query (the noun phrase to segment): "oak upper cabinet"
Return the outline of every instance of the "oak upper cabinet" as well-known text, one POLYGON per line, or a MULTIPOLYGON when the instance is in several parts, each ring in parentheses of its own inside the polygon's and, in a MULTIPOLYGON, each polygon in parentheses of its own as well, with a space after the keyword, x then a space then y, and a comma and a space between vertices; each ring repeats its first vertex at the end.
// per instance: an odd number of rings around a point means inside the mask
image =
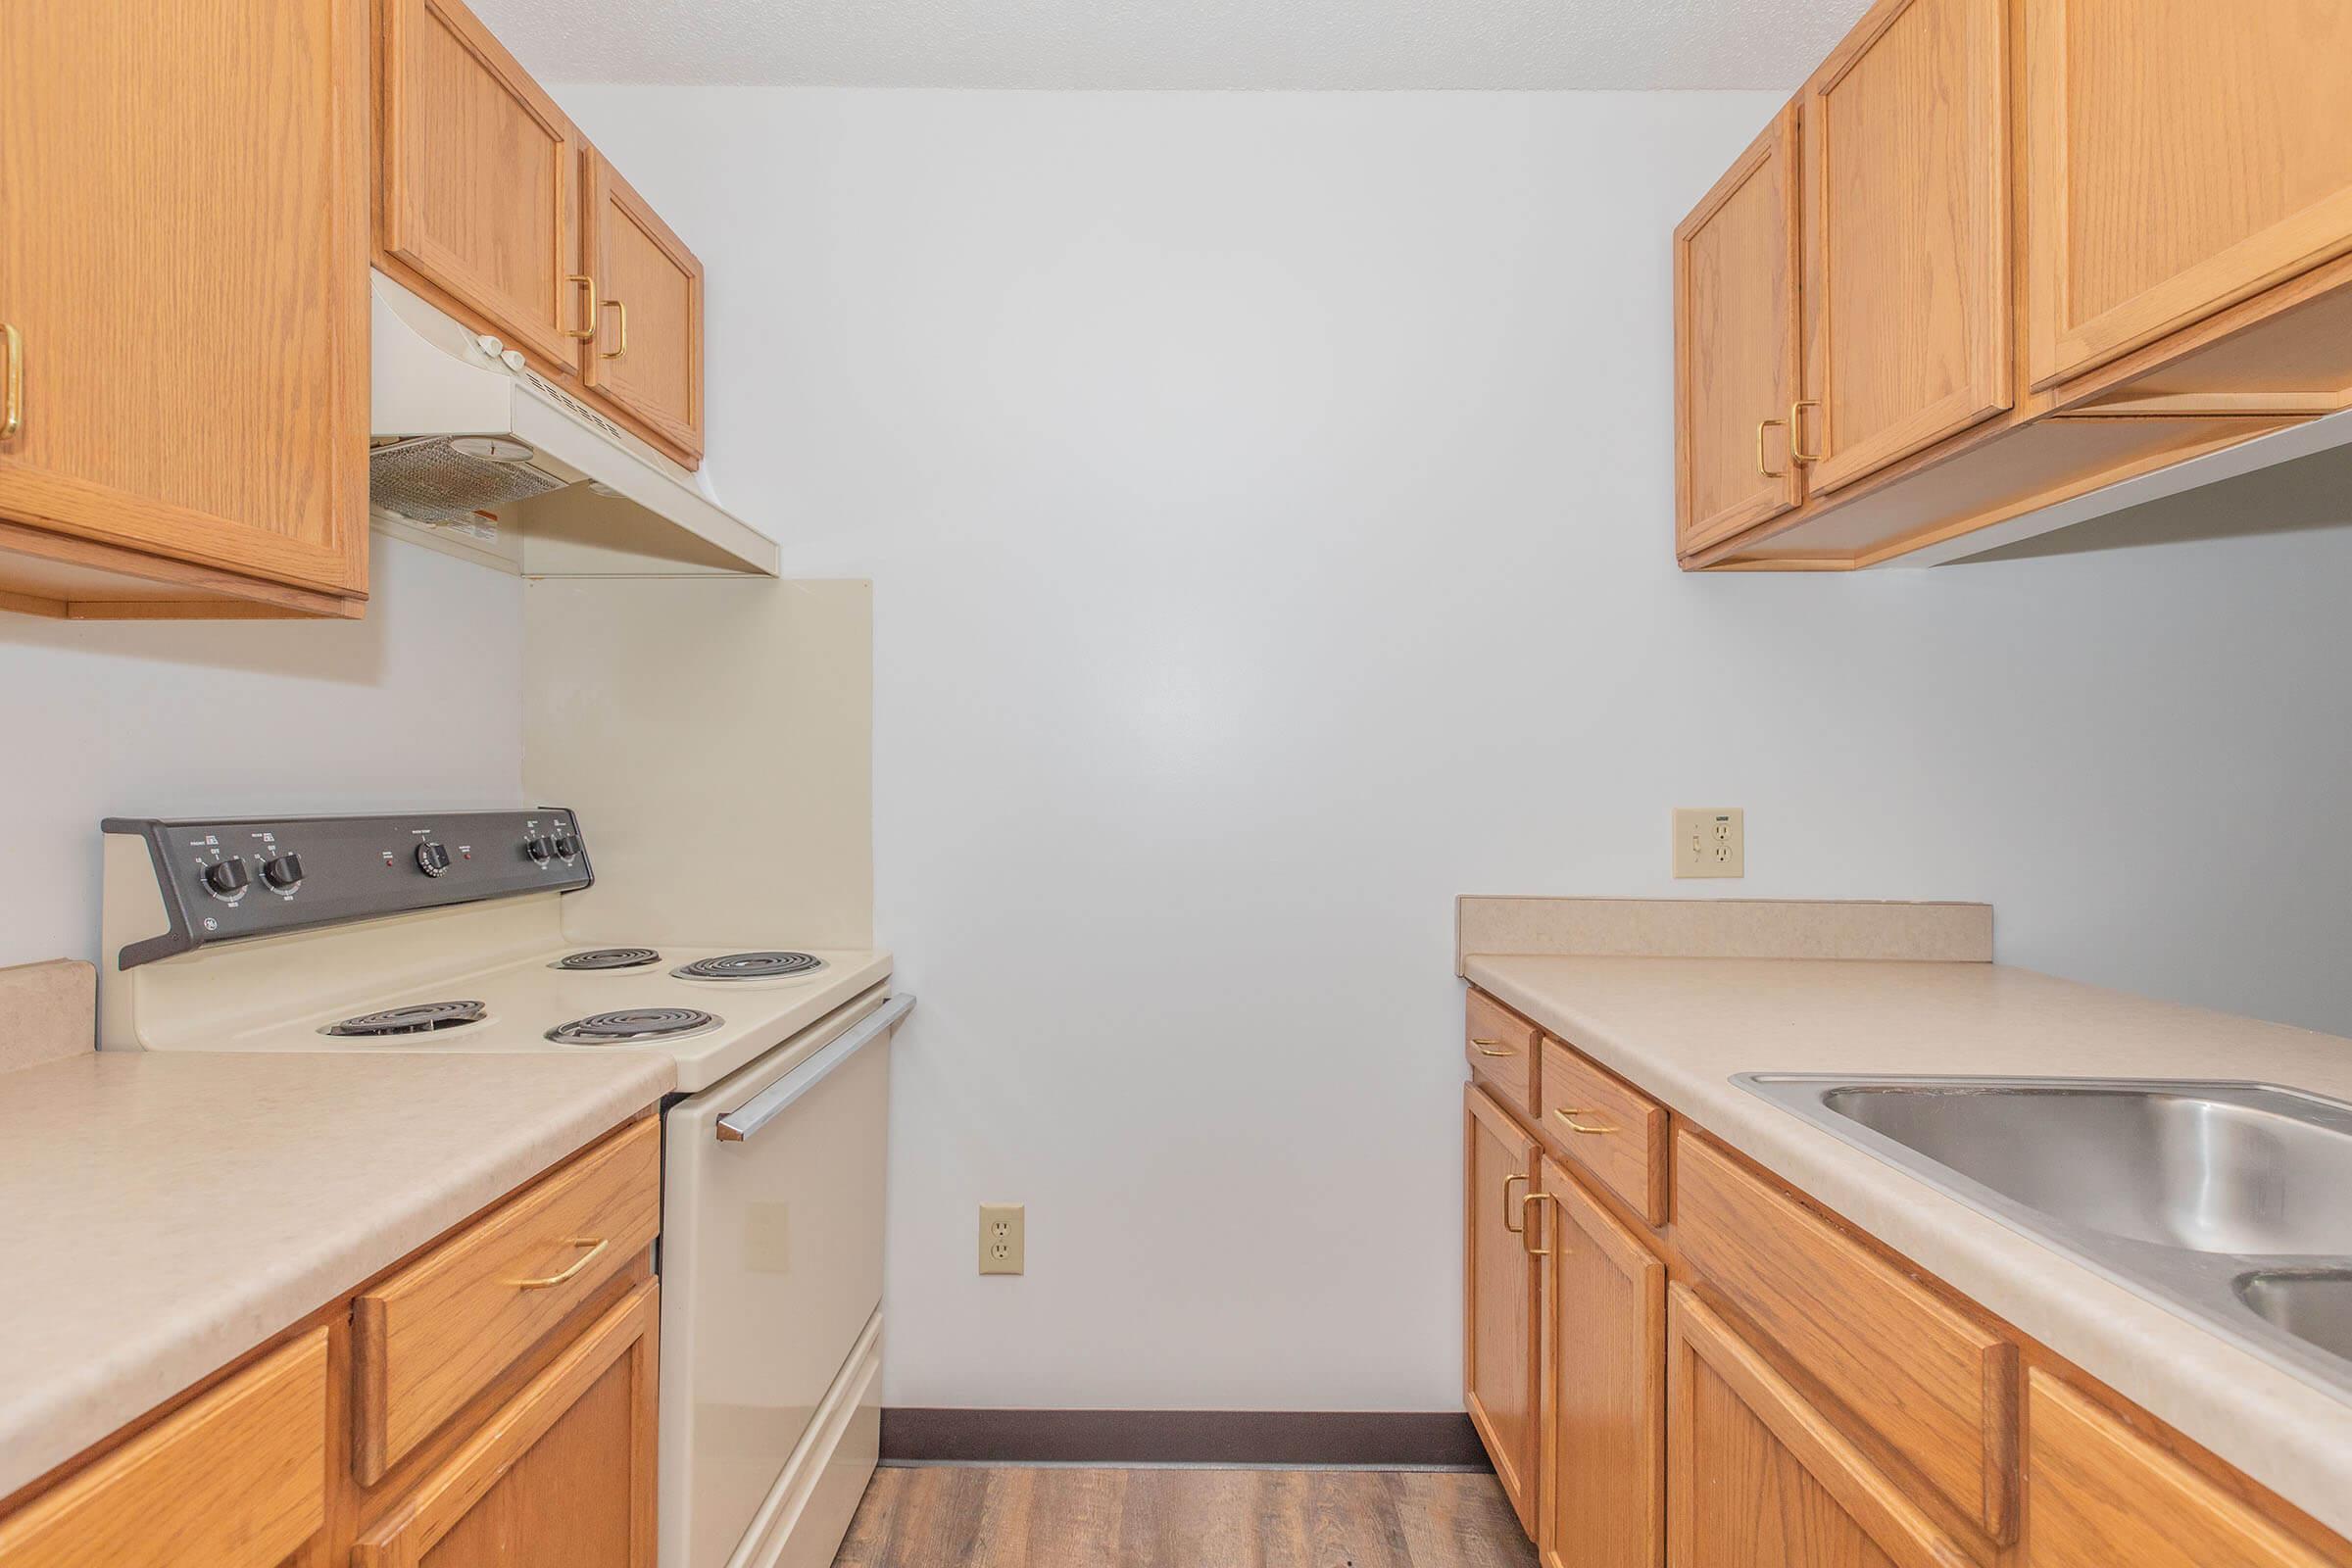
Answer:
POLYGON ((1801 97, 1804 175, 1804 399, 1791 427, 1811 494, 1829 492, 1996 414, 2012 404, 2007 0, 1881 0, 1813 77, 1801 97))
POLYGON ((699 458, 703 449, 703 267, 697 258, 600 154, 591 148, 584 155, 583 247, 599 312, 584 363, 586 383, 642 419, 689 458, 699 458))
POLYGON ((1537 1273, 1524 1237, 1529 1196, 1536 1173, 1536 1143, 1481 1089, 1465 1091, 1465 1404, 1524 1529, 1534 1536, 1539 1443, 1537 1384, 1537 1273))
POLYGON ((1724 1322, 1683 1286, 1671 1290, 1668 1337, 1668 1568, 1776 1568, 1836 1564, 1842 1568, 1954 1568, 1972 1560, 1724 1322))
POLYGON ((575 346, 590 328, 594 303, 577 266, 576 180, 582 143, 564 115, 468 10, 454 0, 381 0, 379 213, 382 251, 488 323, 495 333, 560 369, 575 364, 575 346))
POLYGON ((1797 145, 1794 114, 1788 111, 1774 121, 1675 231, 1674 237, 1678 548, 1685 555, 1795 508, 1803 499, 1802 480, 1791 455, 1788 423, 1799 382, 1797 145))
POLYGON ((355 1543, 352 1568, 523 1568, 560 1563, 568 1568, 653 1568, 655 1551, 658 1283, 648 1280, 609 1309, 355 1543))
POLYGON ((2030 374, 2037 387, 2079 374, 2352 248, 2352 142, 2342 117, 2352 94, 2352 8, 2331 0, 2023 0, 2028 93, 2024 154, 2030 374))
POLYGON ((367 584, 367 13, 365 0, 174 0, 142 7, 51 3, 0 5, 0 607, 48 613, 201 613, 202 597, 322 614, 356 614, 367 584), (148 609, 123 610, 113 581, 131 585, 148 609))
POLYGON ((1544 1437, 1537 1538, 1542 1568, 1656 1568, 1662 1557, 1667 1267, 1639 1236, 1611 1216, 1561 1165, 1546 1156, 1540 1169, 1539 1243, 1549 1258, 1543 1307, 1541 1412, 1544 1437))

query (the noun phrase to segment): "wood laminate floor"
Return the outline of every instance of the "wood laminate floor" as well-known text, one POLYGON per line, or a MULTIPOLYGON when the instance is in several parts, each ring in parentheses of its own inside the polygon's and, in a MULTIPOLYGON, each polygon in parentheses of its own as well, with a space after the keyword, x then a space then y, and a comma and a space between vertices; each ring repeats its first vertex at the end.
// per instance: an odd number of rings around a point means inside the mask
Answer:
POLYGON ((920 1467, 878 1470, 836 1559, 836 1568, 1532 1568, 1536 1557, 1492 1474, 1277 1470, 920 1467))

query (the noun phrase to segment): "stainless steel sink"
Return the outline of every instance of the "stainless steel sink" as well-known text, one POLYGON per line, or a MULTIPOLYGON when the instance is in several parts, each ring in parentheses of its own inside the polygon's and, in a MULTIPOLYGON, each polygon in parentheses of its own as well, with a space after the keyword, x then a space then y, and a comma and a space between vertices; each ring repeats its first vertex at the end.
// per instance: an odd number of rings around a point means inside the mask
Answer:
POLYGON ((1742 1086, 2114 1279, 2352 1398, 2352 1105, 2278 1086, 2243 1082, 1952 1077, 1890 1079, 1832 1075, 1745 1074, 1742 1086))

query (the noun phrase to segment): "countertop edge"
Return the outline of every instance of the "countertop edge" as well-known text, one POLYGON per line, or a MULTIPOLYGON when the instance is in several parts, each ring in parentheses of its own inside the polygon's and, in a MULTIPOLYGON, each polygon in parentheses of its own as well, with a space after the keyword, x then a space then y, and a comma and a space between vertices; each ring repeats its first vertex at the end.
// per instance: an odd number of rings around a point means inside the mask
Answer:
POLYGON ((479 1161, 461 1169, 445 1169, 431 1194, 411 1202, 388 1197, 380 1212, 355 1213, 351 1223, 321 1234, 319 1246, 251 1275, 242 1288, 211 1297, 147 1339, 127 1338, 108 1354, 45 1379, 27 1399, 0 1405, 0 1497, 17 1492, 197 1384, 641 1112, 654 1108, 674 1084, 674 1065, 664 1056, 612 1059, 635 1069, 575 1093, 517 1142, 489 1149, 479 1161))
MULTIPOLYGON (((2336 1424, 2352 1436, 2352 1407, 2193 1321, 2121 1286, 2044 1244, 1960 1201, 1723 1078, 1679 1067, 1669 1042, 1640 1042, 1511 975, 1508 966, 1540 956, 1467 955, 1461 975, 1634 1084, 1719 1141, 1737 1150, 2253 1478, 2332 1530, 2352 1538, 2352 1444, 2248 1443, 2242 1433, 2276 1433, 2282 1419, 2336 1424), (2197 1334, 2227 1370, 2219 1377, 2205 1361, 2194 1375, 2167 1375, 2179 1365, 2172 1345, 2183 1331, 2197 1334), (1898 1205, 1874 1187, 1900 1195, 1898 1205)), ((1759 1061, 1748 1070, 1773 1070, 1774 1063, 1759 1061)))

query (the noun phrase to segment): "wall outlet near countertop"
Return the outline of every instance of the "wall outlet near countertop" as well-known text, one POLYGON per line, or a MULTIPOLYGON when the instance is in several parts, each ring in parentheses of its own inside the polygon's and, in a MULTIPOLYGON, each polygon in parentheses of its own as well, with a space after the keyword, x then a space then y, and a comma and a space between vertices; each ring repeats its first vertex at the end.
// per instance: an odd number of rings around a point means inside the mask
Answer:
POLYGON ((1014 1203, 983 1203, 980 1208, 979 1273, 983 1275, 1019 1275, 1025 1272, 1025 1205, 1014 1203))
POLYGON ((1678 878, 1740 878, 1744 876, 1744 848, 1743 809, 1740 808, 1678 808, 1673 811, 1674 876, 1678 878))

